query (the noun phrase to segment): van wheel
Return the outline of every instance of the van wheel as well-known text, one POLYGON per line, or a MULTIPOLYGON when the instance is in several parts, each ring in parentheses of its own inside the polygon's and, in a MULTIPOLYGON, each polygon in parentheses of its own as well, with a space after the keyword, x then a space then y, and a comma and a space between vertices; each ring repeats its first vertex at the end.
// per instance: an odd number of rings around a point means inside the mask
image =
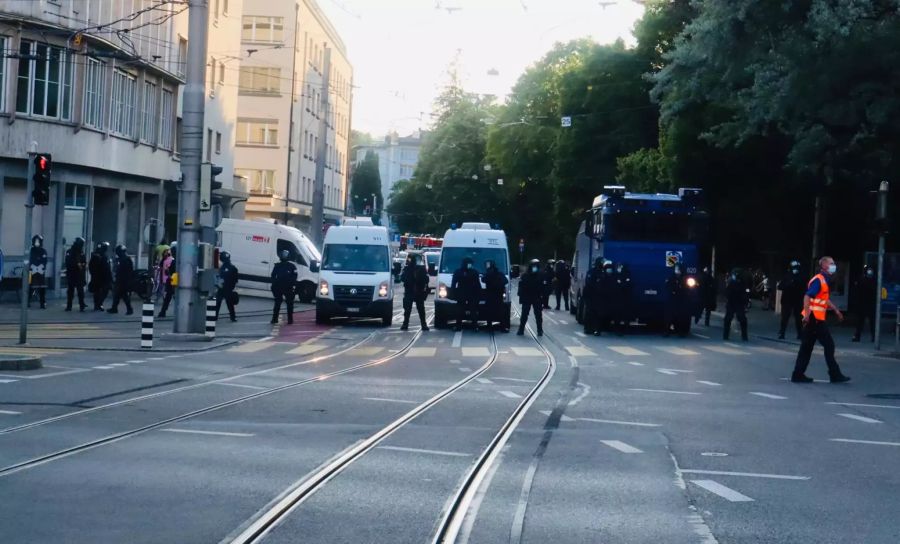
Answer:
POLYGON ((317 310, 316 312, 315 319, 316 324, 326 324, 330 321, 330 317, 322 313, 317 310))
POLYGON ((570 297, 569 306, 569 310, 570 314, 574 316, 577 312, 574 297, 570 297))
POLYGON ((382 325, 386 327, 390 327, 392 323, 393 315, 393 311, 394 310, 390 309, 384 313, 382 317, 382 325))
POLYGON ((304 303, 311 303, 315 301, 315 285, 310 282, 303 282, 297 290, 297 298, 299 302, 304 303))
POLYGON ((584 306, 583 302, 579 299, 576 312, 576 321, 579 325, 584 323, 584 306))

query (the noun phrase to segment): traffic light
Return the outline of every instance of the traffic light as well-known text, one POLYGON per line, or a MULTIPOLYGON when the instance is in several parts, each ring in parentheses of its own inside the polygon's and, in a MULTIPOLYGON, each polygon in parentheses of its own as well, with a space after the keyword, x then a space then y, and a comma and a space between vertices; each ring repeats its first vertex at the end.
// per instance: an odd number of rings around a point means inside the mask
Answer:
POLYGON ((212 195, 212 191, 222 187, 222 182, 215 179, 216 176, 222 173, 223 168, 212 163, 202 163, 201 168, 200 193, 200 210, 207 211, 211 209, 212 195))
POLYGON ((34 205, 43 206, 49 205, 52 162, 52 156, 48 153, 40 153, 35 155, 33 162, 33 190, 32 195, 34 205))

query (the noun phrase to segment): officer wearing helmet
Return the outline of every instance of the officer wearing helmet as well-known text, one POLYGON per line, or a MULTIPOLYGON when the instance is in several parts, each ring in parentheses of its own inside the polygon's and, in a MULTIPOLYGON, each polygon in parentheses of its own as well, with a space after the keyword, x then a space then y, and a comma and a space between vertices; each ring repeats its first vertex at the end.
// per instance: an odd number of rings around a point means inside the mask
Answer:
POLYGON ((602 299, 601 297, 604 265, 605 261, 601 256, 594 260, 593 268, 587 272, 584 282, 584 287, 581 297, 582 303, 582 320, 584 328, 584 334, 588 335, 599 334, 600 330, 600 318, 602 299))
POLYGON ((470 257, 465 257, 462 261, 461 267, 453 273, 451 284, 451 290, 457 303, 457 324, 455 330, 462 330, 462 321, 467 318, 472 322, 474 331, 478 330, 477 324, 478 322, 479 302, 481 295, 481 284, 478 271, 474 267, 474 260, 470 257))
POLYGON ((548 280, 541 268, 540 260, 534 259, 529 262, 528 268, 519 281, 518 290, 519 301, 522 309, 517 335, 523 336, 529 313, 533 311, 537 329, 537 336, 543 336, 542 307, 544 294, 548 287, 548 280))
MULTIPOLYGON (((222 251, 219 256, 221 264, 218 271, 216 279, 217 290, 216 295, 216 315, 217 320, 222 302, 225 301, 228 308, 231 322, 236 322, 235 306, 236 294, 234 290, 238 281, 238 269, 231 262, 230 252, 222 251)), ((292 310, 292 301, 290 307, 292 310)), ((288 314, 292 313, 291 309, 288 314)))
POLYGON ((112 282, 112 271, 108 254, 109 243, 105 242, 100 242, 92 253, 88 266, 91 279, 87 289, 93 294, 94 306, 94 311, 104 311, 103 304, 111 288, 112 282))
POLYGON ((855 289, 857 313, 858 313, 855 333, 852 339, 853 342, 859 342, 861 338, 862 333, 866 319, 868 318, 872 342, 874 342, 875 332, 875 325, 877 282, 874 269, 870 266, 866 265, 861 276, 857 281, 855 289))
POLYGON ((120 244, 115 247, 115 269, 113 299, 112 306, 107 312, 111 314, 117 314, 119 301, 123 301, 126 308, 126 315, 133 315, 133 310, 130 299, 131 289, 131 285, 134 273, 134 265, 130 256, 128 256, 126 246, 120 244))
POLYGON ((65 258, 65 262, 67 285, 67 303, 65 311, 71 311, 74 296, 77 291, 79 305, 79 310, 83 313, 86 307, 84 297, 84 288, 86 281, 87 263, 84 251, 85 240, 81 237, 77 237, 70 248, 66 251, 65 258))
POLYGON ((29 255, 30 279, 30 288, 28 302, 29 307, 31 299, 34 294, 38 295, 41 309, 46 309, 46 277, 48 261, 48 255, 46 250, 43 246, 43 237, 39 235, 35 235, 32 239, 32 244, 29 255))
POLYGON ((727 341, 730 336, 732 321, 736 316, 740 325, 742 338, 743 341, 748 341, 748 324, 746 316, 747 305, 750 299, 750 290, 744 280, 740 269, 733 269, 726 282, 726 311, 724 320, 723 339, 727 341))
POLYGON ((686 324, 689 326, 690 315, 687 312, 687 289, 685 283, 685 279, 681 263, 676 263, 673 267, 672 273, 665 283, 665 288, 666 299, 664 309, 664 336, 668 337, 673 329, 680 336, 686 336, 687 332, 686 324))
POLYGON ((276 263, 271 274, 272 287, 271 288, 274 298, 273 316, 271 322, 273 324, 278 324, 282 301, 286 302, 287 310, 287 324, 293 324, 293 315, 294 291, 298 273, 295 265, 289 260, 290 252, 286 250, 282 250, 279 254, 280 262, 276 263))
POLYGON ((805 278, 800 275, 800 262, 796 260, 792 260, 789 265, 788 271, 778 284, 777 289, 781 291, 781 319, 778 339, 784 339, 787 327, 792 316, 795 321, 796 330, 798 340, 801 336, 802 332, 802 318, 803 300, 806 290, 805 278))

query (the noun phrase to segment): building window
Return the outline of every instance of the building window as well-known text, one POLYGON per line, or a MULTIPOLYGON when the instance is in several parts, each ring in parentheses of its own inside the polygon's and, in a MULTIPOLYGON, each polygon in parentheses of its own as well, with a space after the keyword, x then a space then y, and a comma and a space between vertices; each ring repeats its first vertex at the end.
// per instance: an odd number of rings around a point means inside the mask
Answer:
MULTIPOLYGON (((6 55, 4 54, 0 60, 0 112, 5 112, 5 101, 6 87, 5 83, 6 69, 6 55)), ((0 36, 0 51, 6 51, 6 39, 0 36)))
POLYGON ((155 142, 157 124, 157 85, 147 80, 144 85, 142 118, 141 139, 146 142, 151 143, 155 142))
POLYGON ((236 174, 243 177, 247 178, 248 182, 249 191, 254 194, 265 194, 270 195, 274 193, 275 170, 269 170, 235 169, 236 174))
POLYGON ((222 150, 222 133, 220 132, 216 132, 215 149, 216 154, 221 154, 222 150))
POLYGON ((215 96, 215 88, 216 74, 217 72, 216 67, 217 65, 215 57, 210 57, 210 61, 208 65, 210 67, 209 72, 209 81, 208 92, 211 97, 215 96))
POLYGON ((87 206, 87 199, 88 187, 86 186, 69 183, 67 183, 65 191, 65 207, 86 208, 87 206))
POLYGON ((104 99, 103 98, 105 65, 101 61, 91 58, 86 58, 85 73, 83 112, 83 124, 94 128, 103 129, 103 119, 102 112, 104 99))
POLYGON ((174 96, 172 90, 163 89, 160 112, 160 139, 159 146, 165 149, 171 150, 173 143, 173 118, 174 96))
POLYGON ((239 89, 240 94, 259 94, 278 95, 280 92, 281 68, 249 66, 243 66, 240 68, 239 89))
POLYGON ((186 74, 188 48, 188 40, 179 36, 177 64, 175 72, 181 77, 184 78, 186 74))
POLYGON ((278 144, 278 121, 273 119, 271 120, 255 120, 239 119, 237 124, 236 143, 238 145, 275 146, 278 144))
POLYGON ((66 120, 71 118, 71 101, 72 69, 70 56, 62 49, 22 39, 19 54, 31 56, 31 60, 22 59, 19 63, 16 112, 24 114, 66 120))
POLYGON ((278 43, 282 43, 284 38, 283 25, 283 17, 254 16, 244 16, 242 20, 242 41, 247 42, 278 43))
POLYGON ((123 136, 132 137, 134 133, 135 91, 136 87, 136 78, 129 73, 119 70, 114 70, 113 77, 111 99, 112 106, 110 127, 113 132, 123 136))

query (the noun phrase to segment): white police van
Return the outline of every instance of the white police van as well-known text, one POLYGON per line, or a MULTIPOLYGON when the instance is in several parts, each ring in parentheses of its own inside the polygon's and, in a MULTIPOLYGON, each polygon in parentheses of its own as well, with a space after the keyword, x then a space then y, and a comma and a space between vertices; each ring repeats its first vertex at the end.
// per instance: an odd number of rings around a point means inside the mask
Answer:
POLYGON ((386 227, 374 226, 370 218, 345 218, 341 225, 329 228, 325 236, 322 261, 316 293, 316 323, 325 323, 335 316, 380 318, 385 326, 391 325, 393 313, 393 289, 390 239, 386 227))
MULTIPOLYGON (((510 279, 511 271, 506 233, 502 230, 496 229, 487 223, 466 222, 458 228, 452 227, 444 235, 437 275, 437 288, 435 298, 435 328, 447 327, 448 321, 458 318, 456 301, 452 299, 451 287, 453 273, 460 268, 464 257, 472 258, 474 269, 482 276, 486 271, 485 262, 489 260, 493 261, 498 270, 510 279)), ((509 329, 511 308, 510 299, 510 285, 507 284, 500 320, 504 329, 509 329)), ((479 303, 479 317, 485 317, 483 313, 485 301, 483 296, 479 303)))

